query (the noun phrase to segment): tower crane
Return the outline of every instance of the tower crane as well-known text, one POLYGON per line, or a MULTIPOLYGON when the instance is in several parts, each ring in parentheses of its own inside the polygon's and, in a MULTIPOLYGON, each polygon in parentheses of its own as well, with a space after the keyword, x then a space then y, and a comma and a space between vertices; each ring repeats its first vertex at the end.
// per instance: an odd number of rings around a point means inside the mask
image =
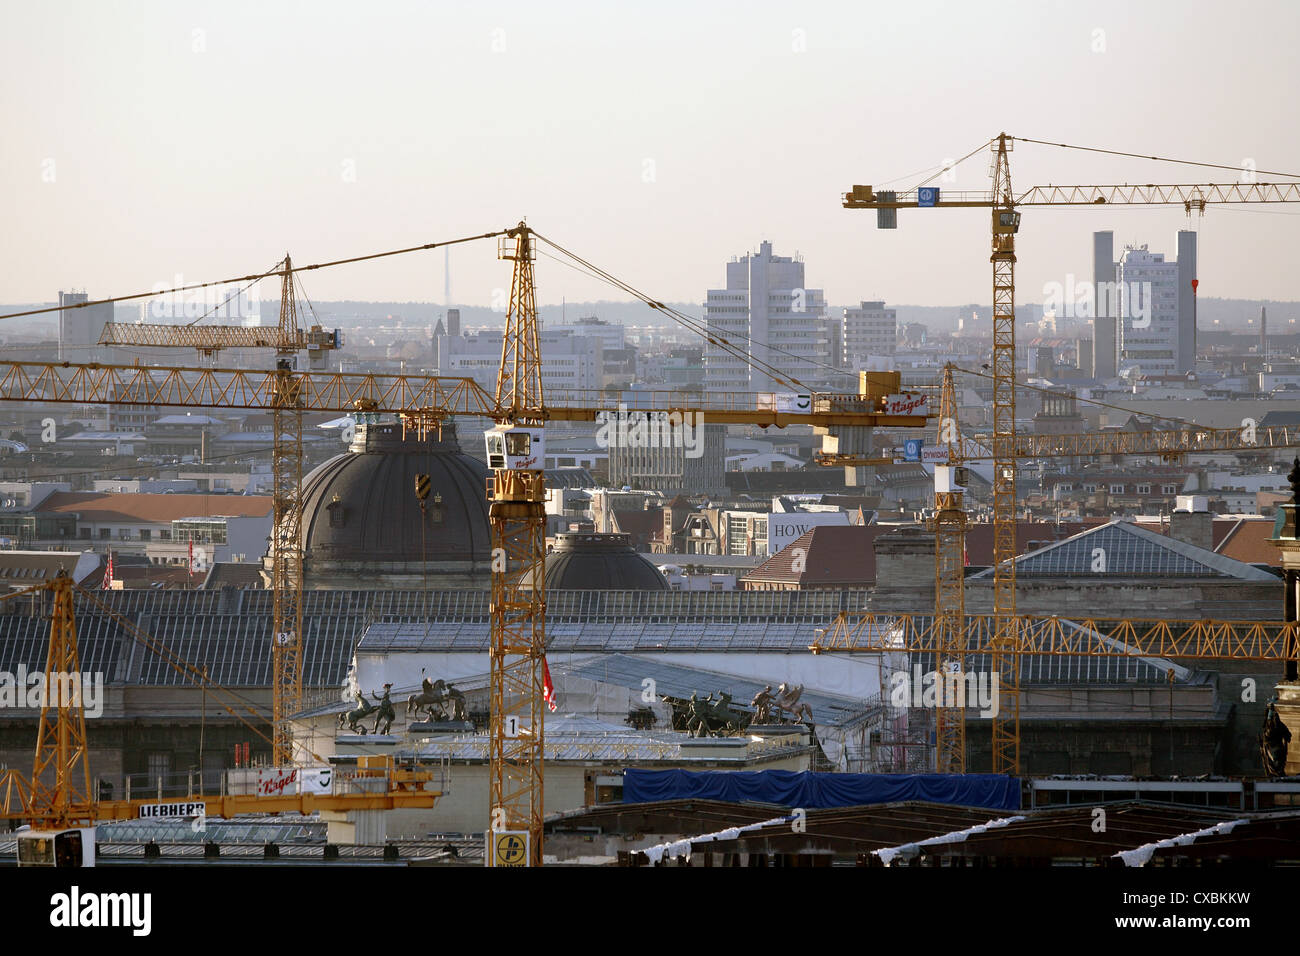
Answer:
MULTIPOLYGON (((895 228, 898 208, 980 208, 990 210, 993 287, 993 333, 991 375, 993 382, 992 424, 994 575, 993 600, 995 635, 991 648, 992 666, 1001 683, 1004 703, 993 723, 993 771, 1017 774, 1019 766, 1019 670, 1012 650, 1017 643, 1013 631, 1016 608, 1015 573, 1015 507, 1017 462, 1015 420, 1015 346, 1014 277, 1021 206, 1182 205, 1188 213, 1203 213, 1207 204, 1300 202, 1300 182, 1213 184, 1036 186, 1018 194, 1012 190, 1009 155, 1017 138, 1001 132, 988 144, 992 153, 992 189, 988 192, 941 192, 940 188, 923 184, 910 192, 876 191, 869 185, 855 185, 841 200, 848 209, 876 209, 879 228, 895 228)), ((952 564, 951 557, 935 553, 940 571, 952 564)), ((946 533, 935 540, 951 546, 958 535, 946 533)), ((1021 138, 1021 141, 1079 149, 1085 148, 1021 138)), ((937 588, 936 597, 947 592, 937 588)), ((949 496, 950 507, 958 503, 949 496)))
POLYGON ((279 321, 274 329, 238 326, 105 323, 99 344, 116 346, 196 348, 200 355, 212 357, 229 348, 274 348, 276 357, 272 410, 272 441, 273 513, 270 554, 273 614, 273 761, 277 767, 293 762, 290 717, 302 709, 302 630, 303 560, 301 526, 303 408, 296 385, 291 376, 294 355, 307 350, 311 369, 324 369, 330 353, 342 345, 338 330, 326 331, 318 324, 305 331, 298 323, 292 259, 286 252, 281 269, 266 274, 282 276, 279 321))
MULTIPOLYGON (((948 362, 942 377, 937 445, 947 462, 935 465, 935 515, 929 524, 935 535, 935 614, 923 646, 936 656, 936 673, 962 675, 967 655, 986 652, 993 656, 999 647, 996 615, 978 619, 965 615, 965 535, 969 520, 964 505, 965 471, 970 462, 991 458, 988 446, 961 434, 953 373, 963 370, 948 362), (975 650, 971 641, 978 640, 983 650, 975 650), (968 632, 977 628, 980 637, 968 632)), ((1150 454, 1169 459, 1191 454, 1300 447, 1300 426, 1255 426, 1249 429, 1192 428, 1163 431, 1088 433, 1054 435, 1018 434, 1005 453, 1014 461, 1027 459, 1150 454)), ((939 772, 964 773, 966 768, 965 717, 962 699, 947 698, 936 711, 936 766, 939 772)), ((842 615, 832 627, 829 645, 814 645, 815 651, 834 646, 867 649, 870 640, 859 646, 852 634, 872 629, 866 623, 883 621, 883 616, 863 616, 855 625, 842 615)), ((1097 634, 1120 632, 1135 637, 1134 647, 1148 643, 1140 634, 1151 632, 1163 640, 1173 632, 1172 622, 1144 622, 1125 619, 1122 624, 1111 622, 1097 634)), ((1013 615, 1011 627, 1013 658, 1026 651, 1028 636, 1042 627, 1042 619, 1013 615)), ((1208 642, 1197 640, 1196 649, 1211 653, 1185 656, 1219 656, 1208 642)), ((832 463, 859 464, 850 456, 835 456, 832 463)), ((1280 654, 1286 649, 1281 641, 1271 651, 1280 654)), ((1198 624, 1191 631, 1202 633, 1198 624)))
POLYGON ((185 678, 214 692, 225 710, 260 735, 258 727, 235 709, 243 703, 235 692, 208 679, 207 674, 98 601, 93 594, 77 587, 65 570, 39 584, 0 595, 0 603, 24 596, 47 594, 51 596, 50 635, 42 684, 43 691, 33 769, 29 780, 16 770, 0 770, 0 819, 30 822, 31 828, 17 832, 19 866, 94 866, 96 821, 135 818, 143 806, 154 805, 169 815, 231 818, 240 814, 432 808, 442 793, 433 789, 434 773, 415 767, 397 767, 392 759, 372 760, 353 774, 330 775, 324 793, 240 793, 223 786, 220 796, 193 795, 179 798, 131 798, 129 785, 124 799, 101 800, 91 787, 74 599, 76 595, 115 617, 124 634, 155 654, 185 678))
MULTIPOLYGON (((593 421, 627 412, 627 401, 601 391, 570 391, 558 396, 543 396, 534 273, 537 233, 522 222, 517 227, 472 238, 501 238, 499 257, 513 263, 511 294, 495 394, 490 395, 470 378, 296 370, 279 363, 275 371, 98 364, 0 362, 0 401, 232 408, 283 411, 295 416, 310 411, 394 413, 417 431, 426 431, 457 415, 496 421, 485 437, 491 474, 487 485, 492 542, 490 781, 492 830, 511 846, 510 860, 489 858, 503 864, 522 858, 534 866, 542 861, 545 634, 544 507, 545 423, 552 421, 593 421)), ((856 394, 806 392, 785 403, 773 394, 702 394, 692 391, 637 391, 631 414, 678 414, 699 423, 769 426, 810 425, 834 436, 877 427, 921 428, 929 421, 926 409, 918 403, 890 404, 901 390, 898 372, 863 375, 856 394)), ((302 666, 300 638, 279 642, 287 622, 301 619, 300 589, 292 613, 284 603, 273 632, 282 675, 302 666)), ((716 334, 713 343, 771 372, 774 380, 795 387, 798 381, 716 334)), ((279 681, 273 686, 287 734, 295 688, 279 681)), ((295 271, 322 267, 286 265, 281 327, 287 330, 284 302, 293 302, 289 276, 295 271)), ((299 537, 284 545, 292 560, 281 566, 301 574, 299 537)), ((623 284, 624 288, 658 311, 673 311, 623 284)), ((155 345, 163 339, 152 329, 140 335, 155 345)), ((284 461, 297 461, 294 454, 277 451, 284 461)))

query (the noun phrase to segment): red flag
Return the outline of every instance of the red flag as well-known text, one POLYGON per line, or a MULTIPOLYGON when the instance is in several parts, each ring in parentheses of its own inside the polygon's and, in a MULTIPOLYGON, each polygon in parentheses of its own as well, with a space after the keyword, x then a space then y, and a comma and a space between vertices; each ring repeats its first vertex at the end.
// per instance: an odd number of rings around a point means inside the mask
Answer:
POLYGON ((106 568, 102 584, 102 589, 111 589, 111 584, 113 577, 113 558, 111 548, 108 553, 106 568))
POLYGON ((195 574, 193 547, 193 540, 191 539, 188 545, 188 571, 191 577, 195 574))
POLYGON ((558 706, 556 700, 555 691, 548 664, 545 658, 543 658, 544 676, 544 698, 548 705, 550 711, 555 712, 558 706))

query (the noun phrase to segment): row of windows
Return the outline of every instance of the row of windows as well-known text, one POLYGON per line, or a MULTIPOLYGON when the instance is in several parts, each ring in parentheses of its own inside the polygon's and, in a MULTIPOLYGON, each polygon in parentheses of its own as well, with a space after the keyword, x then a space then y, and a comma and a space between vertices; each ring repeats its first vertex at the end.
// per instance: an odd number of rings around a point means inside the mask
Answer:
MULTIPOLYGON (((1127 485, 1120 483, 1111 483, 1107 485, 1107 489, 1110 494, 1122 495, 1128 493, 1127 485)), ((1175 484, 1162 484, 1160 494, 1165 495, 1175 495, 1179 493, 1179 486, 1175 484)), ((1144 483, 1136 485, 1133 493, 1140 495, 1148 495, 1152 493, 1152 485, 1144 483)), ((1095 483, 1086 483, 1080 486, 1084 493, 1094 493, 1098 491, 1099 485, 1095 483)), ((1074 485, 1069 483, 1059 483, 1054 487, 1061 492, 1070 492, 1074 490, 1074 485)))

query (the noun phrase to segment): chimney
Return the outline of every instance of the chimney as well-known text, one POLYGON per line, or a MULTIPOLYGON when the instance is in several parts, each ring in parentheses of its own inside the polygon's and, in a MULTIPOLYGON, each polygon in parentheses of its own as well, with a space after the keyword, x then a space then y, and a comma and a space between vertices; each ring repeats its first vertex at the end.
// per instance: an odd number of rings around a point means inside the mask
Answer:
POLYGON ((1176 499, 1176 505, 1170 521, 1169 533, 1172 538, 1208 550, 1213 551, 1213 517, 1208 508, 1208 497, 1201 495, 1179 495, 1176 499))

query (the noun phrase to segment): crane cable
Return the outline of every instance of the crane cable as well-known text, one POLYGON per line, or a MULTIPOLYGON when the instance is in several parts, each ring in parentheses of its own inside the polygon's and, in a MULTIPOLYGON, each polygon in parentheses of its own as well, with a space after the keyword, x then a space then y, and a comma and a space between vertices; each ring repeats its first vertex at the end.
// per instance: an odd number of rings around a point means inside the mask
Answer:
MULTIPOLYGON (((266 708, 236 691, 212 680, 205 673, 186 660, 160 640, 145 632, 126 617, 99 600, 93 593, 75 584, 75 591, 104 614, 122 626, 136 643, 158 656, 168 666, 193 685, 229 695, 255 718, 268 719, 258 712, 266 708)), ((274 740, 229 704, 218 699, 218 703, 233 717, 274 748, 274 740)), ((306 748, 312 757, 323 764, 327 762, 322 756, 306 748)))
MULTIPOLYGON (((702 335, 757 371, 764 372, 783 384, 787 378, 796 386, 803 386, 802 382, 772 365, 746 352, 723 336, 709 331, 706 324, 646 295, 622 280, 605 271, 546 237, 533 231, 538 238, 569 258, 595 273, 602 279, 655 309, 664 313, 688 329, 702 335)), ((740 333, 741 337, 752 342, 747 335, 740 333)))
MULTIPOLYGON (((655 299, 556 243, 552 240, 534 231, 537 238, 584 267, 597 277, 643 302, 651 308, 663 313, 690 331, 697 333, 755 370, 768 375, 780 383, 803 387, 808 387, 793 375, 753 355, 708 326, 707 322, 699 320, 655 299)), ((766 343, 758 342, 743 332, 728 333, 744 340, 752 346, 758 346, 787 356, 796 361, 844 375, 856 374, 766 343)))
MULTIPOLYGON (((1171 422, 1186 426, 1190 428, 1205 431, 1212 431, 1216 430, 1193 421, 1112 404, 1096 399, 1084 397, 1039 386, 1017 382, 1014 388, 1022 390, 1031 390, 1052 396, 1071 399, 1136 416, 1171 422)), ((954 366, 956 372, 987 379, 992 381, 995 377, 988 373, 954 366)))
MULTIPOLYGON (((237 283, 258 281, 268 275, 276 274, 276 270, 260 275, 248 275, 201 283, 190 284, 166 289, 113 297, 63 306, 56 306, 4 314, 0 314, 0 320, 61 311, 145 298, 152 298, 169 294, 237 283)), ((305 265, 294 265, 291 271, 295 273, 320 269, 449 246, 506 235, 509 230, 499 230, 488 233, 382 252, 305 265)))
MULTIPOLYGON (((1240 165, 1234 166, 1177 159, 1108 149, 1045 141, 1018 136, 1009 138, 1023 142, 1074 150, 1092 152, 1110 155, 1207 168, 1230 170, 1240 173, 1244 168, 1240 165)), ((1251 171, 1258 174, 1300 179, 1300 173, 1291 173, 1257 169, 1251 171)))

